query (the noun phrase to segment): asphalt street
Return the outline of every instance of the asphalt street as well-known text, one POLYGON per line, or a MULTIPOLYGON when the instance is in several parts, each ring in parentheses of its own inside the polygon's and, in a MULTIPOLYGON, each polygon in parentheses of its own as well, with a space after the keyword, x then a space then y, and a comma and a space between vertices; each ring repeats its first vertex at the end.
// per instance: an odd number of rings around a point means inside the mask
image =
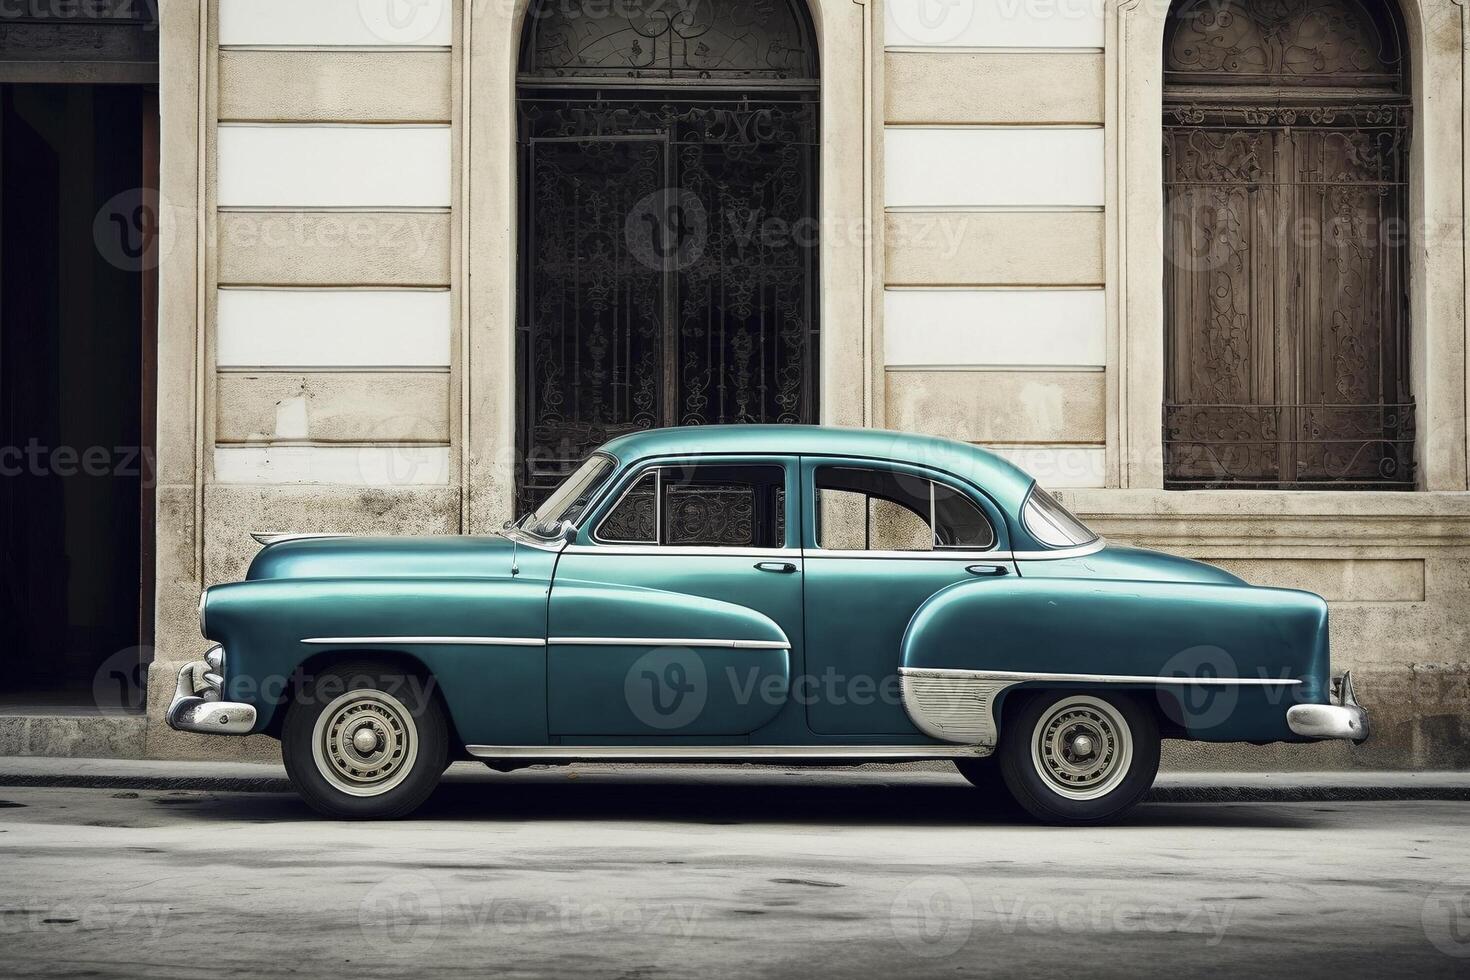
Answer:
POLYGON ((292 796, 274 793, 0 787, 0 974, 22 976, 226 977, 237 976, 751 977, 1051 975, 1470 976, 1470 804, 1463 802, 1145 804, 1120 826, 1084 830, 1037 827, 949 774, 738 770, 694 773, 540 769, 446 784, 415 819, 386 825, 321 821, 292 796))

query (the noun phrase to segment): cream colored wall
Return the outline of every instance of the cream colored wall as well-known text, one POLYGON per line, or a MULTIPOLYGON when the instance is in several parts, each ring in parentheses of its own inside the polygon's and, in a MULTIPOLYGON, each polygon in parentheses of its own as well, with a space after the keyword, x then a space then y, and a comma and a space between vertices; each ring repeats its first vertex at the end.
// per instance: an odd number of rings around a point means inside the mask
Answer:
MULTIPOLYGON (((1056 27, 994 18, 987 2, 957 31, 903 13, 904 0, 817 4, 824 61, 824 420, 943 433, 1004 450, 1059 486, 1066 501, 1111 537, 1217 561, 1258 583, 1312 588, 1331 600, 1337 664, 1357 670, 1380 733, 1368 747, 1211 751, 1182 756, 1189 765, 1468 765, 1470 498, 1464 491, 1464 9, 1448 0, 1410 11, 1416 43, 1416 90, 1437 100, 1420 108, 1415 180, 1428 233, 1414 264, 1422 456, 1428 494, 1164 493, 1159 460, 1160 336, 1159 8, 1134 0, 1106 0, 1106 18, 1088 20, 1089 0, 1060 0, 1081 13, 1056 27), (921 131, 938 147, 1037 147, 1057 133, 1096 131, 1100 149, 1055 171, 1101 187, 1097 203, 1047 199, 1058 181, 952 190, 898 185, 885 148, 921 131), (985 336, 1037 334, 1047 322, 1085 332, 1074 341, 1002 349, 985 336), (1087 290, 1101 298, 1099 327, 1046 318, 1087 290), (911 333, 937 308, 955 309, 953 343, 911 333)), ((444 533, 494 526, 508 511, 513 398, 511 349, 514 275, 513 40, 523 5, 453 5, 448 31, 422 44, 365 44, 358 23, 331 44, 286 31, 254 44, 218 44, 218 6, 251 0, 215 0, 202 24, 195 3, 164 0, 164 196, 179 234, 161 272, 158 657, 152 680, 150 754, 272 753, 253 743, 202 746, 159 725, 177 664, 200 652, 193 611, 200 585, 239 577, 254 551, 248 530, 279 529, 444 533), (451 160, 448 206, 238 206, 217 203, 217 128, 240 124, 279 126, 448 126, 451 160), (219 364, 219 289, 366 294, 448 290, 447 355, 432 365, 356 349, 340 363, 219 364), (443 476, 424 486, 392 479, 399 461, 417 474, 415 453, 443 454, 443 476), (330 483, 293 483, 302 473, 331 473, 330 483)))

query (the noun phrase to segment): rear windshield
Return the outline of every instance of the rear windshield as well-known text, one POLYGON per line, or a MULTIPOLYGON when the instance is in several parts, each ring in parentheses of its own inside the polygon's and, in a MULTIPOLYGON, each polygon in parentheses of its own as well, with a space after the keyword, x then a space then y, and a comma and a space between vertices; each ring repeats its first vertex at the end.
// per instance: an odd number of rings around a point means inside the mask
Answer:
POLYGON ((1062 548, 1074 547, 1090 543, 1099 537, 1037 484, 1032 489, 1023 508, 1023 518, 1026 529, 1039 541, 1051 547, 1062 548))

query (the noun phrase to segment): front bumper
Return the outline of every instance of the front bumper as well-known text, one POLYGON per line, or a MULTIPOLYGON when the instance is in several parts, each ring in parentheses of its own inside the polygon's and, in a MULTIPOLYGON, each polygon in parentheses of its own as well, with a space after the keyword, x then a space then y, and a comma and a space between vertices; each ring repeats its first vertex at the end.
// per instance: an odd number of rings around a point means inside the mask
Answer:
POLYGON ((252 705, 221 700, 223 652, 221 648, 213 647, 203 660, 187 663, 180 669, 175 693, 166 715, 167 724, 175 730, 207 734, 244 735, 252 732, 257 720, 256 708, 252 705))
POLYGON ((1335 704, 1299 704, 1288 709, 1287 722, 1292 732, 1301 736, 1317 739, 1340 739, 1363 743, 1369 736, 1369 726, 1367 714, 1356 699, 1350 672, 1346 672, 1335 686, 1335 704))

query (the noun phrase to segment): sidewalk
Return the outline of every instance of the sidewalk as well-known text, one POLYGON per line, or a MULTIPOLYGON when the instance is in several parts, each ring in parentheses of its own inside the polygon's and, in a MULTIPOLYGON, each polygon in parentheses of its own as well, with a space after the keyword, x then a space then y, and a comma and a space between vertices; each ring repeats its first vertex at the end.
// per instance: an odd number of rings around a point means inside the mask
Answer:
MULTIPOLYGON (((1160 774, 1149 799, 1154 802, 1184 803, 1421 800, 1470 801, 1470 772, 1363 772, 1263 773, 1213 772, 1160 774)), ((0 757, 0 786, 266 793, 292 792, 280 765, 182 761, 0 757)), ((451 765, 446 778, 456 783, 514 781, 531 783, 577 779, 655 784, 704 783, 870 782, 880 784, 956 783, 960 777, 955 773, 898 769, 879 766, 839 769, 744 766, 640 766, 607 764, 533 768, 508 775, 495 773, 474 762, 451 765)))

